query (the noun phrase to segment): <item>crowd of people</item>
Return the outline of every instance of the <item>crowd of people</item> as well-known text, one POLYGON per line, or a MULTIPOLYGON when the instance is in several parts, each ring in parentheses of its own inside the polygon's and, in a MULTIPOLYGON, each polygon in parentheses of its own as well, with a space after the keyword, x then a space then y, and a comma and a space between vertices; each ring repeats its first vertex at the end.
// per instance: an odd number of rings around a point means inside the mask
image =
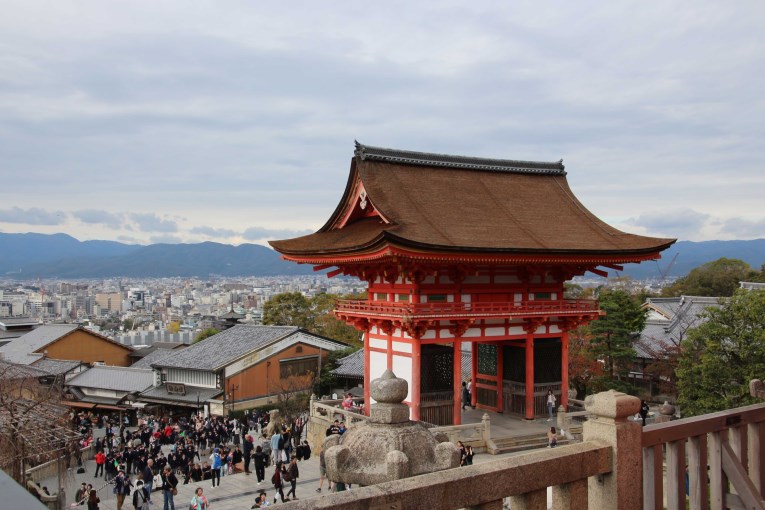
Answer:
MULTIPOLYGON (((276 467, 272 482, 282 500, 297 499, 296 485, 299 474, 297 461, 310 458, 311 449, 307 442, 300 440, 306 421, 305 417, 299 417, 276 428, 270 438, 264 433, 269 423, 269 414, 256 412, 245 421, 215 417, 206 417, 196 414, 175 420, 150 416, 138 421, 137 428, 129 428, 126 421, 83 415, 77 416, 75 422, 80 427, 83 438, 80 446, 93 442, 92 426, 102 425, 105 430, 104 437, 95 440, 95 457, 96 467, 93 476, 109 482, 116 497, 118 510, 122 510, 125 499, 132 495, 133 508, 143 510, 152 504, 152 491, 161 490, 165 510, 174 510, 174 499, 179 484, 210 482, 212 490, 220 485, 222 478, 239 470, 248 475, 253 464, 259 486, 265 481, 265 469, 272 464, 276 467), (288 485, 289 489, 285 497, 283 490, 288 485)), ((98 510, 98 490, 90 484, 83 484, 75 496, 75 504, 98 510)), ((198 510, 207 510, 209 504, 200 486, 190 506, 198 510)))

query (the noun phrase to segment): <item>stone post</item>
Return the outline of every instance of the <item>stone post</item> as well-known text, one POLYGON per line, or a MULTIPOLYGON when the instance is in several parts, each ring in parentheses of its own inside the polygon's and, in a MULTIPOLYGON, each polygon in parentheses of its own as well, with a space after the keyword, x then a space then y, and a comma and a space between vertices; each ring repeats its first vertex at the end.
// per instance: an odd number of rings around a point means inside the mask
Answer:
POLYGON ((585 409, 596 416, 584 423, 583 434, 584 441, 593 440, 610 444, 613 448, 612 472, 601 477, 591 477, 588 482, 588 505, 589 509, 608 510, 638 510, 643 508, 642 495, 642 428, 640 423, 628 420, 640 410, 640 399, 613 390, 588 397, 585 402, 585 409))
POLYGON ((557 422, 558 432, 561 434, 565 434, 565 432, 568 428, 568 424, 566 422, 566 416, 567 414, 565 406, 561 405, 558 409, 557 418, 557 422))
POLYGON ((488 445, 491 438, 491 428, 490 417, 487 412, 482 417, 483 436, 482 437, 483 441, 488 445))

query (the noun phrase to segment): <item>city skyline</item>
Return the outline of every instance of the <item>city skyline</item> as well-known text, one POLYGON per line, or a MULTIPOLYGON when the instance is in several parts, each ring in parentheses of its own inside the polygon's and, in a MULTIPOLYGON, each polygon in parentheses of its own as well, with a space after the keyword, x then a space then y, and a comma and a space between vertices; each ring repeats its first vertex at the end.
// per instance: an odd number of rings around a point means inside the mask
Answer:
POLYGON ((212 241, 235 244, 298 236, 318 229, 336 206, 346 183, 354 141, 411 150, 485 157, 564 162, 573 191, 594 214, 627 232, 697 241, 765 238, 763 154, 763 47, 759 26, 765 7, 755 1, 726 5, 713 2, 609 5, 577 4, 491 3, 467 6, 458 2, 370 5, 292 3, 288 5, 151 3, 109 4, 81 1, 65 5, 9 1, 0 22, 0 140, 1 176, 8 185, 0 211, 0 232, 67 233, 80 240, 105 239, 137 244, 212 241))

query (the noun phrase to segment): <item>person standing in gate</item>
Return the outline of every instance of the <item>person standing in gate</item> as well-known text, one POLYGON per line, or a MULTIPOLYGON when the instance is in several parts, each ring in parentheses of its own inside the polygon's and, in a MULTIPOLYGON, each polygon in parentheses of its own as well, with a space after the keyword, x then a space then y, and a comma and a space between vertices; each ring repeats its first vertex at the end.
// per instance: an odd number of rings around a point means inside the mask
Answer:
POLYGON ((553 393, 552 390, 548 390, 547 397, 547 404, 549 415, 548 422, 552 421, 553 416, 553 412, 556 404, 556 398, 553 393))
POLYGON ((462 410, 464 411, 466 406, 470 406, 471 405, 470 400, 470 396, 469 392, 467 388, 467 384, 464 380, 462 383, 462 410))
POLYGON ((639 414, 642 420, 642 426, 646 426, 646 419, 648 415, 649 411, 649 407, 646 401, 645 400, 641 400, 641 406, 639 412, 639 414))

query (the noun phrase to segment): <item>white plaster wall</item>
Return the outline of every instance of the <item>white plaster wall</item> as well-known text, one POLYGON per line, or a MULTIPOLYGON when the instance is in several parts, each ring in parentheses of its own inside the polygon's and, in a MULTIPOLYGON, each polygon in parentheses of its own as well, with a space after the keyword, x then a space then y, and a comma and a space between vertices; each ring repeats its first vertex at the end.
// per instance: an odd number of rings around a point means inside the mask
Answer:
POLYGON ((412 398, 412 359, 406 357, 394 355, 392 363, 394 374, 399 378, 405 379, 408 384, 408 391, 406 401, 411 402, 412 398))
POLYGON ((485 334, 488 336, 504 336, 505 334, 505 328, 503 327, 489 327, 485 329, 485 334))
POLYGON ((558 333, 561 331, 558 325, 556 324, 551 324, 549 328, 549 333, 558 333))
MULTIPOLYGON (((437 331, 430 329, 429 330, 425 332, 421 338, 424 339, 432 339, 436 338, 436 332, 437 331)), ((442 335, 443 337, 443 333, 442 331, 442 335)))
POLYGON ((412 348, 411 344, 402 342, 395 342, 394 340, 393 345, 393 349, 394 351, 410 353, 412 352, 412 348))
POLYGON ((518 283, 521 281, 520 280, 517 276, 513 275, 496 275, 495 278, 495 283, 518 283))
POLYGON ((481 332, 480 328, 469 328, 463 335, 463 337, 477 337, 481 336, 481 332))
POLYGON ((525 334, 525 332, 522 326, 511 326, 509 329, 509 334, 512 335, 521 335, 525 334))
POLYGON ((373 338, 369 338, 369 343, 370 347, 372 347, 382 349, 387 349, 388 345, 386 340, 377 339, 373 338))
MULTIPOLYGON (((387 368, 387 355, 384 353, 374 352, 370 352, 370 381, 379 378, 384 372, 387 368)), ((371 399, 374 404, 374 399, 371 399)))

